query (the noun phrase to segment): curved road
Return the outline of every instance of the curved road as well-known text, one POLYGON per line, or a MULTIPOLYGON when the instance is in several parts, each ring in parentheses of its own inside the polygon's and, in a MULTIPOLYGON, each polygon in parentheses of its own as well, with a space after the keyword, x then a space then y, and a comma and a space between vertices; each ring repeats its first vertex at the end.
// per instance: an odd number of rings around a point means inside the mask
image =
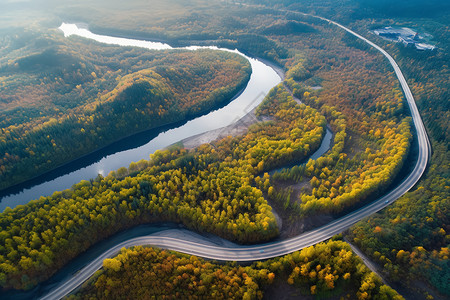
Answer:
POLYGON ((393 67, 398 78, 411 111, 414 124, 418 137, 419 154, 417 162, 411 174, 396 188, 381 198, 366 206, 328 224, 290 239, 261 245, 246 246, 230 248, 206 245, 175 238, 155 236, 145 236, 131 239, 115 246, 104 253, 64 283, 42 298, 45 299, 60 299, 75 289, 101 268, 104 259, 115 256, 121 248, 142 245, 152 245, 206 258, 224 261, 253 261, 266 259, 284 255, 326 240, 348 228, 361 219, 379 211, 397 199, 408 191, 418 182, 425 170, 430 156, 431 149, 427 134, 411 92, 399 67, 392 57, 380 47, 353 31, 335 22, 322 17, 313 16, 340 27, 380 51, 389 61, 393 67))

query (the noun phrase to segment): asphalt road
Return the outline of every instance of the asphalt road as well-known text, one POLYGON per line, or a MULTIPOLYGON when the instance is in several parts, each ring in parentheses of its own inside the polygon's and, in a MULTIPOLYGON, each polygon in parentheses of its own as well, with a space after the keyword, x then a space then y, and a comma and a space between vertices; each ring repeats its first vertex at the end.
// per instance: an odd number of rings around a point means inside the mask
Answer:
POLYGON ((411 92, 401 71, 394 59, 384 50, 372 42, 349 29, 333 21, 320 17, 316 17, 340 27, 358 38, 363 40, 382 53, 389 61, 393 67, 398 78, 409 106, 418 138, 419 153, 417 162, 412 172, 400 185, 390 192, 372 203, 349 214, 328 224, 290 239, 266 244, 231 248, 206 245, 185 240, 174 238, 155 236, 147 236, 131 239, 115 246, 104 253, 76 274, 66 282, 62 284, 41 299, 60 299, 75 289, 101 268, 104 259, 115 256, 121 248, 142 245, 150 245, 173 250, 201 257, 223 261, 256 261, 285 255, 328 239, 337 234, 342 232, 361 219, 379 211, 400 197, 413 187, 421 177, 425 170, 430 156, 431 149, 427 134, 411 92))

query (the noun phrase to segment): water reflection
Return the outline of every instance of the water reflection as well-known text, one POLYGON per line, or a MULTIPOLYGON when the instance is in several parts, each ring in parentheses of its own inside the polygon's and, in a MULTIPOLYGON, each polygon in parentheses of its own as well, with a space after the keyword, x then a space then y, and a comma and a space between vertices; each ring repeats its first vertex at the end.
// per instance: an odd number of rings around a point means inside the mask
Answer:
POLYGON ((200 47, 194 46, 183 48, 175 48, 163 43, 113 37, 95 34, 75 24, 68 24, 64 23, 59 27, 66 37, 76 35, 95 40, 102 43, 126 46, 135 46, 155 50, 179 49, 192 50, 206 49, 220 50, 238 53, 248 59, 252 68, 252 74, 247 86, 243 92, 226 106, 185 123, 177 124, 175 128, 170 129, 168 127, 157 130, 151 130, 132 137, 121 141, 100 151, 71 163, 35 180, 10 190, 10 194, 2 197, 0 204, 0 212, 7 207, 13 208, 18 205, 27 203, 31 200, 50 195, 55 191, 67 189, 80 180, 94 178, 99 174, 107 174, 111 171, 148 157, 152 153, 188 137, 229 125, 236 121, 259 104, 272 87, 282 80, 272 68, 258 60, 247 56, 238 51, 213 47, 200 47), (137 139, 140 143, 136 146, 137 139))

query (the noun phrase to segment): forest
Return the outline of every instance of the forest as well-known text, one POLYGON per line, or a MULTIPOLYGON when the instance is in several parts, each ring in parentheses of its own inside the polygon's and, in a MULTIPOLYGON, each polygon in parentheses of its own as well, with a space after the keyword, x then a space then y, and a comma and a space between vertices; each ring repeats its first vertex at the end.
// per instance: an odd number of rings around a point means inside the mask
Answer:
POLYGON ((331 18, 355 30, 384 48, 395 58, 406 77, 415 98, 432 144, 432 157, 427 173, 415 188, 386 209, 375 215, 359 223, 349 230, 349 237, 384 270, 384 274, 392 281, 415 293, 410 297, 431 299, 436 298, 445 299, 449 294, 448 284, 450 276, 448 248, 450 238, 449 233, 449 162, 449 142, 450 136, 449 115, 449 50, 449 22, 450 8, 449 3, 440 1, 428 1, 425 6, 422 1, 398 1, 394 4, 386 1, 342 1, 340 6, 336 6, 332 1, 322 1, 324 5, 319 9, 310 1, 301 7, 292 1, 276 1, 294 10, 309 11, 314 8, 316 14, 331 18), (431 43, 437 44, 438 50, 420 52, 373 36, 369 31, 379 26, 404 26, 418 31, 421 35, 426 34, 430 35, 431 43))
MULTIPOLYGON (((434 10, 434 14, 420 20, 407 15, 397 20, 400 24, 432 34, 434 43, 438 44, 439 50, 431 52, 419 52, 404 48, 396 44, 388 44, 380 38, 377 43, 382 44, 393 55, 407 77, 426 127, 432 146, 432 156, 427 172, 415 189, 405 195, 388 208, 351 228, 349 233, 354 242, 379 264, 393 282, 399 283, 417 292, 416 297, 444 298, 449 296, 448 284, 450 277, 449 244, 450 240, 449 213, 450 202, 449 193, 450 177, 449 168, 450 164, 449 151, 450 129, 448 120, 450 115, 449 108, 449 84, 450 72, 448 67, 450 63, 449 49, 450 45, 448 23, 450 10, 444 8, 444 3, 435 4, 441 6, 441 10, 434 10), (418 285, 417 281, 424 281, 426 285, 418 285)), ((378 21, 382 24, 391 24, 390 15, 382 15, 378 21)), ((413 1, 410 15, 421 11, 419 4, 413 1)), ((370 29, 372 25, 362 19, 355 24, 370 29)))
MULTIPOLYGON (((162 221, 179 222, 194 230, 211 232, 225 238, 243 243, 252 243, 266 241, 278 235, 278 228, 275 218, 260 189, 253 186, 255 176, 259 173, 278 166, 286 161, 301 160, 319 147, 326 123, 325 118, 312 108, 296 103, 281 84, 272 90, 257 111, 257 116, 265 115, 271 120, 254 124, 245 135, 234 137, 229 137, 210 145, 206 144, 190 151, 178 146, 154 153, 149 161, 145 160, 130 164, 129 168, 121 168, 105 177, 99 176, 94 180, 82 181, 71 188, 11 209, 7 208, 0 216, 0 284, 5 288, 27 289, 50 276, 59 268, 92 245, 116 232, 138 224, 162 221)), ((269 180, 261 184, 267 188, 269 180)))
MULTIPOLYGON (((385 191, 393 182, 400 172, 409 153, 412 139, 411 123, 398 82, 381 56, 360 44, 350 41, 346 34, 324 25, 319 22, 310 23, 317 31, 294 35, 270 35, 272 39, 277 41, 280 46, 289 50, 291 57, 283 61, 286 71, 285 84, 299 100, 318 110, 325 117, 334 134, 332 149, 319 158, 275 172, 269 177, 270 184, 267 188, 261 187, 270 203, 283 217, 282 237, 294 236, 313 226, 308 224, 313 220, 315 226, 350 211, 367 203, 385 191)), ((293 14, 286 16, 299 22, 309 22, 309 17, 293 14)), ((268 15, 264 20, 269 23, 280 17, 268 15)))
POLYGON ((60 33, 19 32, 15 35, 10 34, 3 37, 2 58, 0 62, 0 107, 2 111, 0 122, 0 189, 22 182, 135 133, 190 119, 227 102, 246 85, 251 73, 250 64, 242 57, 233 53, 203 50, 195 51, 151 51, 130 47, 124 51, 121 47, 106 46, 79 38, 64 39, 60 33), (24 47, 23 43, 26 38, 30 39, 24 47))
MULTIPOLYGON (((138 12, 146 7, 141 3, 127 12, 136 16, 132 21, 117 12, 122 4, 115 2, 104 12, 83 10, 83 0, 69 8, 58 8, 64 16, 76 19, 81 16, 96 32, 165 39, 176 45, 201 44, 237 47, 244 52, 276 62, 286 70, 286 80, 269 94, 256 115, 271 119, 255 124, 242 136, 228 138, 191 150, 175 147, 155 153, 150 160, 137 162, 103 177, 81 182, 68 190, 56 193, 0 214, 0 283, 2 287, 26 289, 47 278, 72 258, 98 241, 122 229, 143 223, 159 221, 180 222, 197 231, 215 233, 225 238, 244 243, 267 241, 277 236, 288 237, 304 231, 310 218, 330 217, 334 218, 363 205, 384 192, 399 177, 412 149, 411 119, 396 77, 383 57, 354 38, 323 22, 293 12, 289 13, 261 7, 248 7, 196 0, 197 10, 181 12, 179 1, 157 4, 162 13, 146 17, 138 12), (332 149, 319 159, 304 161, 319 145, 327 125, 334 131, 332 149), (283 226, 279 231, 272 209, 281 214, 283 226), (167 10, 174 3, 180 10, 167 10)), ((299 5, 296 1, 276 0, 277 7, 310 12, 341 22, 385 48, 398 62, 410 85, 432 141, 433 153, 430 166, 419 185, 386 209, 352 227, 345 235, 381 266, 388 279, 415 291, 425 281, 426 287, 415 296, 430 299, 448 293, 449 263, 448 124, 448 10, 443 10, 431 19, 412 19, 415 1, 402 17, 393 17, 397 12, 383 9, 384 2, 361 9, 360 4, 368 1, 323 1, 324 7, 317 7, 311 0, 299 5), (434 52, 419 52, 375 38, 368 31, 378 24, 407 26, 431 33, 439 49, 434 52)), ((367 272, 343 241, 329 241, 287 256, 253 264, 249 267, 208 262, 198 258, 151 248, 126 249, 116 258, 105 261, 104 268, 85 288, 86 297, 102 298, 111 295, 159 296, 163 293, 172 297, 226 297, 231 292, 243 297, 258 298, 268 293, 282 280, 308 294, 330 297, 330 290, 345 290, 347 279, 352 283, 351 295, 364 299, 390 299, 400 297, 376 277, 367 272), (148 276, 150 286, 142 286, 135 274, 148 276), (169 266, 170 270, 154 269, 147 261, 169 266), (118 285, 119 278, 127 278, 129 285, 118 285), (214 289, 214 296, 205 294, 205 289, 214 289), (332 257, 347 257, 345 263, 332 257), (315 258, 316 251, 326 253, 315 258)), ((187 91, 176 85, 187 74, 197 75, 188 68, 176 75, 155 66, 162 63, 175 66, 181 61, 187 64, 194 58, 165 55, 150 58, 129 48, 135 57, 126 73, 116 62, 130 59, 115 47, 107 47, 109 56, 92 46, 89 50, 113 72, 110 79, 93 64, 96 77, 106 78, 100 100, 106 102, 105 111, 93 98, 81 106, 89 112, 107 118, 118 100, 148 92, 149 86, 168 93, 162 95, 176 102, 175 90, 181 95, 187 91)), ((26 66, 33 63, 33 55, 7 68, 25 68, 21 72, 31 72, 26 66)), ((245 64, 235 57, 227 57, 231 72, 245 64)), ((40 121, 39 111, 31 109, 25 115, 40 121)), ((15 112, 11 120, 22 119, 21 112, 15 112)), ((90 121, 84 118, 82 127, 85 131, 90 121)), ((89 68, 81 78, 93 76, 89 68)), ((53 52, 40 53, 40 60, 53 52)), ((220 65, 223 69, 227 64, 224 57, 220 65)), ((65 107, 78 112, 78 107, 65 107)), ((203 82, 205 90, 211 82, 203 82)), ((71 297, 84 298, 83 293, 71 297)))
MULTIPOLYGON (((383 269, 385 275, 392 281, 414 292, 410 297, 429 299, 445 299, 449 294, 448 284, 450 276, 450 265, 448 251, 450 238, 449 217, 449 155, 450 125, 448 121, 450 114, 449 100, 450 56, 449 23, 450 7, 448 2, 436 1, 428 1, 425 6, 423 1, 399 1, 395 2, 362 0, 358 1, 341 1, 341 6, 334 5, 333 1, 322 1, 323 5, 318 9, 312 1, 305 1, 301 7, 293 1, 283 0, 276 2, 293 10, 308 11, 331 18, 351 28, 381 46, 393 56, 407 78, 432 144, 432 155, 429 167, 421 182, 412 190, 386 209, 366 220, 360 222, 349 230, 349 237, 383 269), (435 45, 439 48, 435 51, 426 51, 422 52, 406 48, 399 44, 389 42, 370 34, 370 30, 380 26, 404 26, 418 31, 420 35, 428 34, 435 45)), ((353 45, 360 47, 354 40, 353 45)))
POLYGON ((253 264, 249 266, 242 266, 231 263, 220 264, 180 253, 155 248, 137 247, 122 250, 120 254, 113 258, 104 260, 103 269, 82 286, 82 290, 67 299, 81 299, 130 298, 149 299, 153 297, 172 299, 262 299, 267 288, 282 281, 301 290, 303 294, 321 297, 340 296, 344 299, 404 299, 394 290, 383 284, 379 278, 364 265, 360 258, 356 256, 345 242, 338 240, 330 240, 288 255, 253 264))

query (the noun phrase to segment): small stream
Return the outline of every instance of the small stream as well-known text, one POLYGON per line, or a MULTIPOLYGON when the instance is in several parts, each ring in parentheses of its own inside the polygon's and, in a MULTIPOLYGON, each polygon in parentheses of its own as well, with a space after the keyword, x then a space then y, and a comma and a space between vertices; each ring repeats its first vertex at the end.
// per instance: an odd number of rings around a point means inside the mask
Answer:
MULTIPOLYGON (((83 179, 93 178, 100 174, 104 175, 123 166, 127 166, 133 161, 148 159, 149 155, 157 150, 168 146, 185 138, 223 127, 232 124, 259 105, 271 88, 280 82, 281 78, 273 68, 255 58, 251 58, 235 50, 223 49, 215 47, 194 47, 181 48, 186 50, 210 49, 235 52, 247 58, 251 64, 252 74, 245 90, 227 105, 190 121, 172 124, 172 129, 168 126, 161 128, 147 131, 125 139, 55 170, 37 180, 33 180, 20 186, 1 198, 0 212, 6 208, 28 203, 31 199, 51 195, 54 191, 66 189, 83 179)), ((180 230, 184 226, 171 223, 158 223, 147 225, 141 225, 120 232, 107 239, 96 244, 73 260, 61 269, 47 281, 26 292, 13 290, 3 293, 1 299, 35 299, 47 293, 60 283, 65 281, 100 254, 112 246, 132 238, 156 233, 172 229, 180 230)), ((174 49, 166 44, 161 43, 97 35, 84 28, 80 28, 76 25, 63 23, 60 28, 66 37, 74 35, 92 39, 103 43, 127 46, 135 46, 155 50, 174 49)), ((319 148, 309 158, 316 159, 328 151, 332 143, 332 131, 328 128, 319 148)), ((227 242, 212 235, 205 235, 204 239, 216 243, 227 242)))

